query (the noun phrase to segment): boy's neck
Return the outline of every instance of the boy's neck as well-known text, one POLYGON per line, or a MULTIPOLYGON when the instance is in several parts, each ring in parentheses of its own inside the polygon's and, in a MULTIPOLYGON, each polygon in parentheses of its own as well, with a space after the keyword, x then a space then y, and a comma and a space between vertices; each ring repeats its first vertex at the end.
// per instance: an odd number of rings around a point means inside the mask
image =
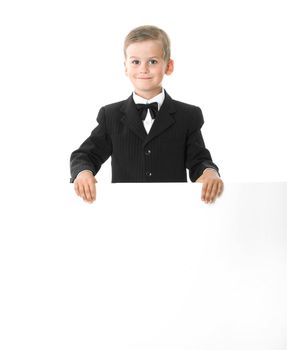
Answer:
POLYGON ((159 89, 151 91, 139 91, 135 90, 135 94, 147 100, 151 100, 154 97, 158 95, 162 92, 162 88, 160 87, 159 89))

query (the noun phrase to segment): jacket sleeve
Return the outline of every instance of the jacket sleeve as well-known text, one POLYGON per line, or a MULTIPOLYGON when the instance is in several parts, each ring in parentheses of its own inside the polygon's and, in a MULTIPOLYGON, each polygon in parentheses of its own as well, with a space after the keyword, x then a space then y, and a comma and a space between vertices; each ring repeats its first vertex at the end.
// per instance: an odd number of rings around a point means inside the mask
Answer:
POLYGON ((218 167, 213 162, 210 153, 206 147, 202 136, 201 129, 204 123, 202 112, 200 108, 196 106, 195 113, 196 113, 195 118, 196 121, 192 128, 190 128, 187 136, 186 151, 186 167, 189 171, 189 176, 191 181, 194 182, 202 175, 203 171, 207 168, 212 168, 219 172, 218 167))
POLYGON ((90 136, 84 141, 80 147, 71 154, 70 161, 70 167, 71 175, 70 182, 72 183, 80 172, 84 170, 88 170, 92 171, 94 175, 99 171, 101 166, 109 157, 112 153, 112 143, 106 127, 105 114, 105 110, 103 106, 99 112, 97 119, 98 124, 96 128, 92 131, 90 136))

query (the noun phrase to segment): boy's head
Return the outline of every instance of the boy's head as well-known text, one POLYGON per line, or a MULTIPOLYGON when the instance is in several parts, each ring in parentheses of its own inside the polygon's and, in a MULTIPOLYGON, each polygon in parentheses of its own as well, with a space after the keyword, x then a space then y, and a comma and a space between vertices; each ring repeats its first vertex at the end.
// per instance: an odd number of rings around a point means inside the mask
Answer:
POLYGON ((124 46, 124 54, 126 59, 126 51, 129 45, 134 43, 152 40, 156 41, 161 44, 162 50, 162 57, 166 63, 170 60, 171 51, 170 48, 170 40, 166 32, 156 26, 146 25, 135 28, 129 32, 125 39, 124 46))
POLYGON ((170 41, 168 35, 160 28, 153 26, 141 26, 134 29, 126 36, 124 44, 125 66, 125 70, 126 74, 129 78, 134 86, 136 93, 145 98, 150 99, 161 91, 161 83, 165 74, 170 75, 173 70, 173 62, 170 58, 170 41))

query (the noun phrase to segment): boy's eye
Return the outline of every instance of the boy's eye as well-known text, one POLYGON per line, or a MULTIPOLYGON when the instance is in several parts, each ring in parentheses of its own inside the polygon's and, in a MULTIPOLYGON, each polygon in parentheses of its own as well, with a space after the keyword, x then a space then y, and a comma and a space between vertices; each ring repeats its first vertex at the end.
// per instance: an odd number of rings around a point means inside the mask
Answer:
POLYGON ((131 63, 135 65, 141 64, 140 63, 140 61, 138 60, 132 60, 131 63))
POLYGON ((152 60, 149 60, 149 64, 152 65, 154 65, 158 63, 158 61, 154 59, 150 59, 152 60))

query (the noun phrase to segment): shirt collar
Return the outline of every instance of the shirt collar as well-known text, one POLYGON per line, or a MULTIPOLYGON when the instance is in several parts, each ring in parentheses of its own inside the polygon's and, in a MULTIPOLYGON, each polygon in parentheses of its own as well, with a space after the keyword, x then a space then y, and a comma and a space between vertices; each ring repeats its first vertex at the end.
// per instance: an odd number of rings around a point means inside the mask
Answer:
POLYGON ((160 109, 164 101, 165 95, 164 89, 161 90, 163 91, 159 94, 155 96, 151 99, 150 100, 146 100, 146 99, 138 95, 134 92, 133 93, 133 99, 136 104, 140 103, 143 104, 151 103, 156 102, 158 103, 158 109, 160 109))

